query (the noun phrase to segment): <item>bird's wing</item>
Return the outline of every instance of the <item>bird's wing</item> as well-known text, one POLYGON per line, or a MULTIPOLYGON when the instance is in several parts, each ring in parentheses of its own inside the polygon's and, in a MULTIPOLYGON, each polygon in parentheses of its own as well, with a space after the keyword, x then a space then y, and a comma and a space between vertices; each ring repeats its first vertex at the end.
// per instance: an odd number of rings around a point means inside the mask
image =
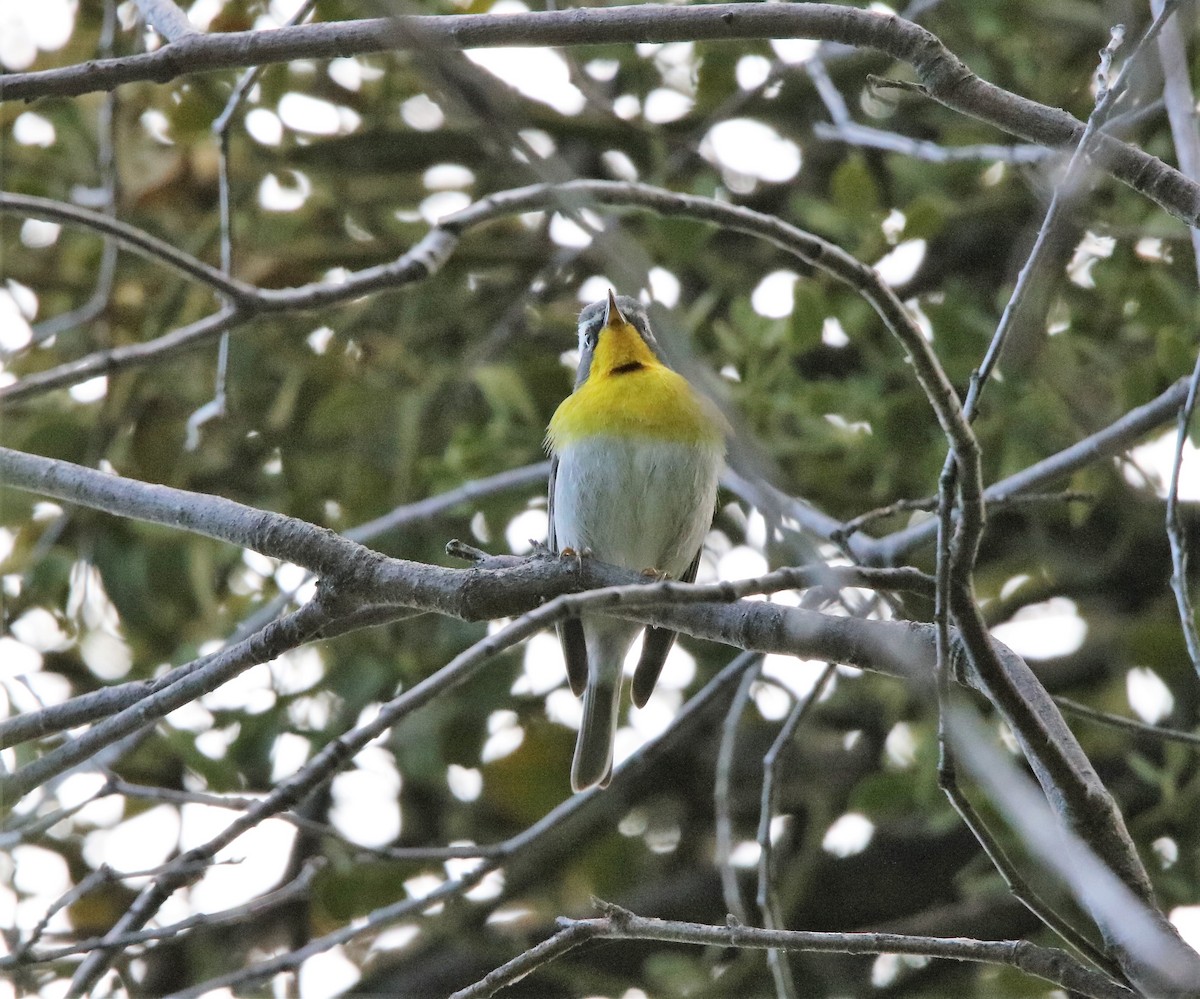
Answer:
POLYGON ((550 550, 553 554, 558 552, 555 526, 554 511, 554 497, 559 460, 555 454, 551 459, 548 483, 548 545, 550 550))
MULTIPOLYGON (((562 648, 570 687, 575 696, 582 696, 587 684, 588 672, 586 643, 580 618, 572 618, 560 622, 556 627, 562 648)), ((548 491, 548 540, 550 551, 558 553, 554 514, 554 503, 555 487, 559 460, 555 456, 551 462, 548 491)))
MULTIPOLYGON (((632 696, 634 704, 638 707, 644 707, 654 689, 668 654, 676 638, 676 633, 668 629, 653 627, 648 627, 645 632, 641 654, 633 676, 632 687, 632 696)), ((698 550, 688 568, 682 576, 680 581, 691 583, 695 580, 702 551, 698 550)))

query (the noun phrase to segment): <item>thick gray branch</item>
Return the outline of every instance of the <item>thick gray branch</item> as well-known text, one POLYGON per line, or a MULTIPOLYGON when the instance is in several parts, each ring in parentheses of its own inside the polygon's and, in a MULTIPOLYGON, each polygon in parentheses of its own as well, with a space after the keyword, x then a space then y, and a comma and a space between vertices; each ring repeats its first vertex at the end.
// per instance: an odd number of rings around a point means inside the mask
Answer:
MULTIPOLYGON (((982 81, 930 31, 895 16, 817 3, 811 4, 716 4, 687 7, 648 5, 602 9, 579 9, 504 15, 413 16, 297 26, 270 31, 186 36, 152 53, 94 61, 54 70, 0 76, 0 100, 74 95, 108 89, 133 81, 166 82, 184 74, 304 59, 330 58, 390 50, 543 45, 567 45, 804 37, 875 49, 911 65, 931 98, 1027 141, 1053 147, 1075 146, 1085 125, 1061 109, 1045 107, 982 81)), ((1157 158, 1108 137, 1098 143, 1096 163, 1187 223, 1200 221, 1200 188, 1157 158)))
POLYGON ((0 447, 0 483, 118 515, 187 530, 305 566, 320 575, 336 577, 353 571, 356 563, 380 557, 333 532, 284 515, 261 510, 226 499, 125 478, 66 462, 0 447))
MULTIPOLYGON (((463 571, 386 558, 323 529, 292 518, 256 510, 224 499, 126 479, 54 460, 0 448, 0 474, 7 484, 122 515, 179 527, 293 561, 342 582, 349 594, 365 603, 391 603, 473 618, 494 617, 525 612, 553 595, 580 588, 629 583, 636 575, 586 560, 497 558, 463 571)), ((626 586, 603 604, 605 610, 747 649, 835 661, 930 683, 935 659, 934 629, 929 625, 835 617, 764 602, 707 603, 651 607, 633 599, 626 586)), ((1051 699, 1020 657, 994 643, 990 644, 1022 706, 1015 714, 1006 710, 1051 803, 1069 827, 1093 844, 1099 856, 1143 897, 1148 896, 1148 881, 1116 808, 1051 699)), ((44 767, 50 773, 69 761, 57 758, 51 767, 46 756, 6 780, 7 791, 15 796, 36 785, 44 767)), ((308 632, 292 629, 238 657, 262 661, 303 640, 308 632)), ((734 583, 706 587, 696 596, 727 601, 740 595, 734 583)), ((994 694, 977 676, 967 676, 968 682, 994 694)))

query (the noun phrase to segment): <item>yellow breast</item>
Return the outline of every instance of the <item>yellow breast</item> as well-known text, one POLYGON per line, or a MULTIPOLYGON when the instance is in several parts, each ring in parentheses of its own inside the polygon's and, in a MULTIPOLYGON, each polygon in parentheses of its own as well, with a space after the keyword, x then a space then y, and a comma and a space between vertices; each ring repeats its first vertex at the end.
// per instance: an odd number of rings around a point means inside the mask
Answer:
POLYGON ((588 379, 560 405, 551 420, 547 433, 547 445, 556 453, 571 442, 598 434, 684 443, 714 443, 722 440, 728 427, 721 413, 709 400, 695 391, 683 377, 659 362, 633 327, 604 328, 596 347, 588 379))

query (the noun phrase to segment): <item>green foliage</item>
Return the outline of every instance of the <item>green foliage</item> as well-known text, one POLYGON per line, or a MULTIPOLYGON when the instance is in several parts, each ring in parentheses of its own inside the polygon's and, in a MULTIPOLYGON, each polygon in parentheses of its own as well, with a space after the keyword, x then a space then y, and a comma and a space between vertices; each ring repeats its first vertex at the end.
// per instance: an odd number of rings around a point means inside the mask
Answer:
MULTIPOLYGON (((553 143, 556 163, 585 178, 611 175, 605 151, 620 150, 647 184, 744 203, 828 238, 870 266, 903 241, 925 240, 924 261, 896 290, 930 324, 933 348, 961 395, 987 348, 1045 210, 1054 168, 972 161, 944 165, 814 137, 812 125, 829 117, 802 66, 782 67, 778 84, 746 90, 737 81, 739 59, 774 55, 767 42, 695 44, 691 109, 669 123, 611 111, 617 100, 645 102, 668 75, 655 47, 593 46, 565 52, 593 99, 578 116, 514 96, 510 119, 481 121, 425 61, 384 54, 355 59, 362 83, 347 88, 322 60, 266 67, 235 117, 230 150, 233 274, 263 287, 292 287, 397 259, 427 232, 437 166, 461 166, 468 200, 541 179, 504 145, 508 134, 535 128, 553 143), (744 116, 767 124, 804 154, 793 180, 750 183, 718 165, 702 141, 716 122, 744 116), (282 126, 279 144, 256 140, 247 119, 298 92, 336 104, 351 124, 328 136, 282 126), (404 103, 424 93, 442 108, 444 123, 424 131, 405 117, 404 103), (271 181, 309 193, 287 211, 265 203, 271 181)), ((231 337, 226 412, 200 427, 199 448, 188 449, 188 418, 213 397, 216 343, 113 374, 97 402, 51 391, 5 409, 3 445, 275 510, 343 531, 402 505, 541 459, 544 427, 572 380, 559 355, 574 348, 579 285, 617 268, 599 249, 554 244, 547 219, 504 219, 467 232, 449 263, 433 278, 304 315, 260 316, 231 337)), ((774 484, 839 519, 936 492, 946 441, 899 345, 857 293, 767 243, 687 219, 612 211, 620 238, 679 282, 675 322, 702 369, 736 372, 724 383, 741 450, 759 457, 774 484), (751 303, 754 288, 779 269, 798 274, 788 314, 766 316, 751 303), (846 332, 846 345, 823 337, 829 318, 846 332)), ((1008 898, 936 786, 936 718, 898 681, 844 678, 799 731, 800 762, 781 773, 783 813, 794 818, 776 851, 788 928, 856 929, 930 923, 949 936, 1037 935, 1029 914, 970 910, 952 927, 938 921, 974 896, 1008 898), (832 858, 818 838, 848 810, 875 823, 875 844, 859 857, 832 858), (889 762, 885 740, 903 722, 916 740, 911 763, 889 762)), ((1069 446, 1144 403, 1192 368, 1196 351, 1195 274, 1185 231, 1132 191, 1098 176, 1069 219, 1073 237, 1051 264, 1045 295, 1017 331, 975 423, 989 485, 1069 446), (1085 281, 1068 277, 1067 265, 1087 229, 1116 240, 1085 281), (1158 258, 1138 240, 1162 239, 1158 258)), ((72 632, 70 648, 46 653, 42 669, 78 696, 193 660, 279 596, 288 567, 262 566, 213 541, 69 507, 35 518, 33 498, 6 490, 1 513, 14 542, 5 573, 5 624, 46 607, 72 632), (80 651, 88 626, 67 618, 78 563, 96 566, 133 662, 127 675, 105 676, 80 651)), ((1135 665, 1155 670, 1176 697, 1166 723, 1193 729, 1200 703, 1172 603, 1160 501, 1106 460, 1048 486, 1089 492, 1089 503, 1048 502, 993 511, 975 581, 994 623, 1055 595, 1073 601, 1088 630, 1080 649, 1034 661, 1051 690, 1127 715, 1126 672, 1135 665)), ((719 721, 619 798, 507 866, 504 894, 448 903, 445 914, 421 920, 422 942, 372 958, 416 977, 457 954, 488 954, 496 965, 552 931, 555 914, 585 912, 592 893, 650 914, 723 923, 726 905, 714 878, 712 781, 719 721), (529 909, 511 937, 485 920, 503 905, 529 909), (670 841, 621 826, 635 807, 670 841)), ((260 692, 267 707, 200 707, 201 722, 170 716, 114 767, 118 777, 175 792, 244 793, 270 789, 283 735, 300 737, 310 756, 484 635, 483 626, 429 615, 318 642, 321 675, 295 690, 286 658, 260 692), (219 752, 199 736, 228 734, 219 752)), ((381 742, 400 777, 398 847, 499 843, 538 821, 567 797, 571 730, 548 716, 547 692, 518 694, 524 648, 493 659, 481 675, 405 720, 381 742), (484 749, 509 711, 521 743, 494 759, 484 749), (451 789, 454 767, 482 779, 478 798, 451 789)), ((116 216, 215 266, 220 262, 216 144, 210 130, 238 77, 225 71, 120 88, 115 104, 116 216)), ((981 76, 1028 98, 1087 117, 1095 60, 1113 21, 1107 5, 1024 2, 934 5, 926 23, 981 76)), ((245 949, 204 934, 148 954, 155 971, 185 955, 189 985, 230 970, 283 939, 321 934, 404 897, 403 880, 442 864, 379 857, 371 830, 338 827, 298 838, 290 859, 327 858, 307 905, 245 928, 245 949)), ((1200 844, 1196 750, 1072 719, 1086 750, 1121 802, 1165 909, 1194 902, 1200 844), (1169 837, 1179 860, 1155 865, 1152 844, 1169 837)), ((93 319, 4 360, 5 376, 27 377, 100 349, 146 342, 213 312, 213 295, 155 262, 122 250, 106 304, 93 319)), ((5 190, 69 201, 98 182, 100 95, 0 106, 5 190), (45 149, 12 140, 13 121, 24 110, 48 120, 57 139, 45 149)), ((717 995, 736 976, 739 995, 770 993, 766 964, 683 947, 609 943, 570 954, 555 966, 574 994, 717 995)), ((101 239, 68 226, 46 247, 22 243, 20 218, 0 216, 4 275, 37 293, 39 321, 86 302, 100 271, 101 239)), ((451 537, 506 552, 506 526, 544 501, 541 484, 460 504, 371 542, 391 556, 444 564, 451 537)), ((871 55, 829 58, 827 68, 857 121, 945 147, 1009 141, 990 127, 907 92, 875 119, 862 110, 866 73, 909 74, 871 55)), ((887 995, 1045 996, 1045 985, 1011 970, 933 965, 901 968, 887 995)), ((763 753, 778 726, 748 709, 731 812, 738 841, 754 839, 763 753)), ((870 960, 795 959, 814 996, 870 993, 870 960)), ((71 40, 37 65, 75 64, 96 55, 100 5, 82 4, 71 40)), ((129 900, 111 892, 70 910, 76 930, 109 927, 129 900)), ((730 658, 730 649, 684 640, 696 666, 691 695, 730 658)), ((84 823, 40 837, 40 847, 69 854, 90 830, 84 823)), ((229 3, 219 16, 222 30, 252 27, 262 5, 229 3)), ((1167 153, 1162 116, 1144 122, 1137 143, 1167 153)), ((424 13, 487 13, 489 3, 418 5, 424 13)), ((319 794, 302 804, 306 819, 327 824, 331 802, 319 794)), ((358 5, 320 2, 318 19, 364 16, 358 5)), ((732 516, 722 526, 727 547, 752 543, 732 516)), ((119 30, 117 53, 134 52, 140 33, 119 30)), ((907 524, 907 513, 871 525, 879 535, 907 524)), ((753 871, 738 869, 744 897, 753 903, 753 871)), ((930 547, 905 557, 930 569, 930 547)), ((144 807, 129 797, 122 820, 144 807)))

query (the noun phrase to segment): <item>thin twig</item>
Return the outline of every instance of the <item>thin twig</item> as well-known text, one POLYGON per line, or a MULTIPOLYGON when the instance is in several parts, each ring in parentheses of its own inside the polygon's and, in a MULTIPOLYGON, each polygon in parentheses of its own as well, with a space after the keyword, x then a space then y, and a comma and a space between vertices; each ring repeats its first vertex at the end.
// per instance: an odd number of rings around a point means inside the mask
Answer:
POLYGON ((182 275, 207 286, 235 304, 252 300, 260 293, 253 286, 229 277, 210 265, 141 229, 106 214, 48 198, 11 192, 0 192, 0 211, 47 219, 88 229, 114 239, 151 262, 165 265, 176 270, 182 275))
MULTIPOLYGON (((1057 183, 1034 244, 1018 276, 1017 280, 964 405, 968 418, 973 418, 980 394, 1001 358, 1010 334, 1015 327, 1035 281, 1041 278, 1047 258, 1054 248, 1053 234, 1061 217, 1074 201, 1091 164, 1092 148, 1103 136, 1102 130, 1141 56, 1147 51, 1147 45, 1161 27, 1161 20, 1157 20, 1140 40, 1111 87, 1106 86, 1100 93, 1080 139, 1071 154, 1061 180, 1057 183)), ((1111 60, 1112 52, 1124 36, 1124 28, 1118 25, 1102 54, 1101 72, 1111 60)))
MULTIPOLYGON (((241 906, 209 914, 196 914, 169 925, 130 933, 113 942, 124 950, 141 943, 159 940, 174 940, 187 931, 200 927, 230 926, 256 919, 277 908, 308 895, 314 878, 324 866, 323 858, 312 858, 290 882, 274 890, 266 893, 241 906)), ((87 953, 106 941, 100 937, 92 937, 34 953, 24 952, 0 957, 0 968, 9 968, 38 963, 56 962, 75 954, 87 953)), ((93 888, 117 877, 130 877, 134 875, 116 875, 105 865, 93 872, 76 887, 75 893, 88 881, 96 880, 93 888), (96 879, 103 871, 106 877, 96 879)))
MULTIPOLYGON (((1188 394, 1178 413, 1175 447, 1166 505, 1166 531, 1170 546, 1172 565, 1171 585, 1187 650, 1195 671, 1200 672, 1200 637, 1188 582, 1188 547, 1179 507, 1179 488, 1184 452, 1192 417, 1200 394, 1200 355, 1198 355, 1189 384, 1188 394)), ((1197 135, 1193 91, 1189 77, 1189 64, 1185 41, 1178 20, 1174 18, 1160 33, 1158 44, 1164 79, 1164 97, 1173 139, 1181 172, 1195 181, 1200 176, 1200 139, 1197 135)), ((1156 23, 1164 21, 1176 4, 1159 0, 1150 0, 1156 23)), ((1194 265, 1200 276, 1200 231, 1189 226, 1194 265)))
POLYGON ((482 979, 467 988, 456 991, 450 995, 449 999, 486 999, 510 984, 517 981, 598 935, 595 928, 588 923, 574 922, 551 937, 525 951, 516 958, 495 969, 482 979))
MULTIPOLYGON (((344 842, 358 854, 398 861, 441 861, 451 859, 472 859, 489 857, 496 852, 496 848, 488 845, 412 847, 373 847, 351 842, 332 825, 286 811, 278 814, 278 818, 303 830, 344 842)), ((113 777, 106 792, 129 798, 172 804, 195 803, 217 808, 244 811, 254 806, 262 798, 256 797, 233 796, 137 785, 113 777)))
POLYGON ((45 912, 26 937, 15 947, 10 955, 0 957, 0 967, 29 963, 36 960, 41 960, 40 956, 31 956, 31 950, 36 945, 55 914, 65 908, 69 907, 96 889, 115 880, 117 876, 115 871, 105 863, 90 872, 69 890, 48 906, 45 912))
POLYGON ((1064 711, 1102 724, 1158 739, 1200 747, 1200 734, 1151 724, 1096 709, 1060 695, 1055 695, 1054 700, 1064 711))
MULTIPOLYGON (((32 344, 38 344, 69 330, 89 323, 107 308, 113 285, 118 257, 118 243, 111 237, 105 237, 99 265, 91 294, 80 306, 37 323, 33 329, 32 344)), ((115 219, 117 200, 117 177, 114 140, 114 123, 117 111, 117 93, 113 91, 108 93, 97 111, 96 136, 96 157, 100 180, 98 187, 87 192, 90 197, 98 194, 102 213, 115 219)), ((113 57, 117 0, 105 0, 103 19, 97 49, 100 59, 113 57)))
MULTIPOLYGON (((1065 207, 1074 197, 1100 133, 1137 60, 1160 23, 1156 22, 1141 40, 1113 86, 1102 93, 1070 158, 1062 181, 1057 186, 1034 245, 1025 263, 981 364, 973 374, 962 410, 963 418, 969 422, 974 419, 982 392, 999 361, 1034 281, 1042 275, 1044 261, 1053 247, 1051 236, 1065 207)), ((943 630, 947 619, 951 575, 963 581, 972 570, 982 528, 983 508, 976 506, 964 490, 976 491, 975 484, 961 479, 961 455, 948 452, 939 485, 939 519, 938 573, 940 605, 936 618, 943 630), (962 506, 957 524, 952 524, 953 494, 957 486, 962 506)), ((1111 52, 1123 37, 1123 27, 1105 50, 1105 58, 1111 61, 1111 52)), ((974 600, 963 600, 964 608, 974 600)), ((945 665, 939 657, 939 670, 945 665)))
MULTIPOLYGON (((261 67, 252 67, 243 73, 234 88, 222 112, 212 125, 218 148, 218 194, 221 270, 224 275, 231 276, 233 271, 233 242, 230 197, 229 162, 230 125, 234 114, 261 71, 261 67)), ((230 330, 226 329, 220 336, 213 398, 190 415, 186 423, 185 449, 196 450, 200 442, 199 428, 211 419, 224 416, 226 411, 226 383, 228 366, 230 330)), ((299 24, 307 18, 315 4, 315 0, 306 0, 287 21, 287 27, 299 24)), ((161 1, 172 6, 171 0, 161 1)))
MULTIPOLYGON (((818 700, 836 671, 833 663, 827 665, 814 686, 804 697, 797 698, 763 760, 763 779, 757 840, 759 847, 758 878, 756 900, 766 930, 780 929, 783 921, 774 892, 774 854, 771 841, 771 825, 778 808, 779 785, 779 762, 794 737, 796 730, 818 700)), ((766 954, 779 999, 793 999, 797 995, 794 978, 785 951, 771 947, 766 954)))
POLYGON ((732 797, 732 774, 735 755, 736 734, 741 717, 750 698, 751 690, 761 671, 761 658, 756 654, 746 653, 754 664, 744 674, 723 721, 716 765, 714 784, 714 809, 715 815, 716 863, 720 874, 727 913, 744 925, 750 921, 742 899, 736 871, 731 862, 733 846, 732 797))
MULTIPOLYGON (((1016 473, 987 488, 984 493, 985 500, 1007 497, 1033 489, 1087 466, 1119 455, 1133 446, 1150 431, 1164 424, 1176 415, 1189 390, 1188 378, 1177 381, 1153 400, 1126 413, 1111 424, 1071 446, 1016 473)), ((934 518, 902 529, 877 540, 851 537, 850 544, 858 560, 866 564, 886 565, 900 562, 906 554, 929 542, 936 533, 937 525, 934 518)))
POLYGON ((520 489, 528 485, 544 484, 549 474, 550 461, 543 461, 497 473, 493 475, 469 481, 458 487, 432 497, 399 506, 382 516, 345 531, 343 536, 361 543, 372 541, 383 535, 406 527, 417 522, 424 522, 464 504, 474 503, 481 499, 506 491, 520 489))
POLYGON ((937 164, 984 161, 1017 164, 1031 164, 1043 162, 1059 153, 1055 150, 1040 145, 1026 144, 1005 145, 981 144, 958 146, 946 146, 927 140, 921 140, 853 122, 832 125, 817 121, 813 126, 813 135, 825 141, 838 141, 854 146, 879 149, 900 154, 914 159, 937 164))
MULTIPOLYGON (((550 836, 576 821, 606 796, 612 796, 625 781, 647 773, 657 762, 666 746, 671 744, 674 734, 699 722, 710 704, 737 681, 752 659, 743 655, 735 658, 694 697, 682 709, 668 732, 648 744, 615 769, 612 784, 602 792, 598 789, 573 796, 557 806, 535 823, 497 847, 491 857, 477 868, 445 883, 429 896, 408 899, 377 909, 350 925, 341 927, 296 949, 193 987, 176 995, 171 999, 191 999, 217 988, 237 988, 294 969, 310 957, 374 931, 418 911, 427 909, 439 900, 460 896, 482 880, 489 872, 503 865, 508 869, 523 853, 537 856, 550 836)), ((543 866, 535 860, 539 872, 543 866)))
MULTIPOLYGON (((1078 953, 1112 976, 1121 978, 1121 971, 1118 965, 1087 938, 1085 934, 1047 903, 1022 875, 1015 864, 959 785, 953 770, 939 765, 939 784, 958 816, 975 838, 1011 893, 1041 922, 1057 934, 1078 953)), ((946 744, 945 727, 940 727, 941 746, 946 744)), ((943 756, 953 767, 952 756, 943 751, 943 756)), ((948 712, 942 712, 938 719, 947 717, 948 712)))
POLYGON ((1076 992, 1099 999, 1133 999, 1135 994, 1086 968, 1061 951, 1040 947, 1025 941, 991 941, 960 938, 926 937, 887 933, 831 933, 758 929, 744 926, 720 926, 654 919, 619 910, 603 918, 591 920, 559 920, 564 929, 581 924, 593 929, 594 938, 651 940, 724 948, 782 949, 796 951, 869 955, 892 953, 1003 965, 1013 967, 1076 992))
MULTIPOLYGON (((862 530, 875 521, 888 518, 904 512, 932 512, 937 510, 939 501, 936 496, 899 500, 885 506, 868 511, 845 522, 830 539, 839 542, 862 530)), ((984 492, 985 506, 989 511, 994 507, 1006 507, 1037 504, 1048 504, 1082 502, 1095 502, 1096 494, 1075 490, 1065 490, 1057 492, 1036 492, 999 495, 992 495, 993 487, 984 492)))

